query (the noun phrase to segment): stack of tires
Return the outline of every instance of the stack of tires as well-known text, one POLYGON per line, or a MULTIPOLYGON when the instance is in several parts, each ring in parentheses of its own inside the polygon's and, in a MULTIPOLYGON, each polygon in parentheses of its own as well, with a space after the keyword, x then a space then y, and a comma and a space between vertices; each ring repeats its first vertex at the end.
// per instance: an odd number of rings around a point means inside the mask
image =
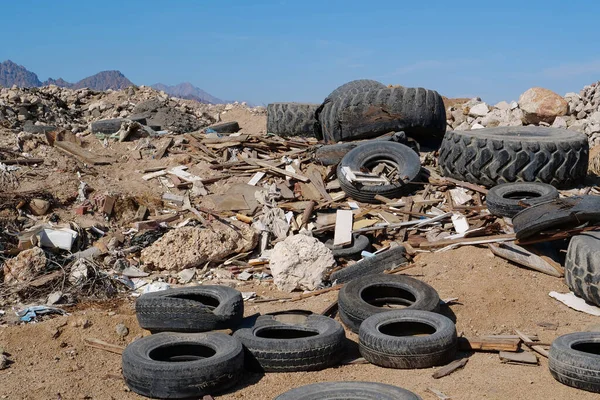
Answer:
POLYGON ((446 114, 442 98, 437 92, 421 88, 387 87, 381 83, 373 80, 355 80, 338 87, 326 97, 322 104, 282 103, 275 103, 267 105, 267 132, 284 136, 314 136, 328 143, 332 143, 377 137, 387 133, 403 131, 409 136, 426 141, 441 142, 446 126, 446 114))

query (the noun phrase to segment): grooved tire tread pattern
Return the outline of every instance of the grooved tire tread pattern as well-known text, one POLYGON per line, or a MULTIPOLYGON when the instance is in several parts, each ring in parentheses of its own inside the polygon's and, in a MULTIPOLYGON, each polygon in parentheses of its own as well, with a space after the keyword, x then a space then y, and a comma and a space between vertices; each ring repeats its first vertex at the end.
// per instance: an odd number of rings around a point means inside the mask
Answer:
POLYGON ((588 166, 589 148, 587 137, 577 132, 559 129, 534 127, 484 128, 472 131, 450 131, 446 133, 439 152, 439 164, 442 175, 488 187, 504 183, 517 182, 538 182, 547 183, 557 187, 573 187, 585 178, 588 166))
POLYGON ((600 332, 575 332, 577 333, 566 334, 555 339, 549 351, 548 364, 551 375, 558 381, 566 385, 591 392, 600 393, 600 363, 598 355, 585 352, 574 349, 573 346, 580 344, 588 344, 597 347, 600 343, 600 332))
POLYGON ((493 215, 512 218, 519 212, 530 206, 543 202, 553 200, 559 198, 559 193, 556 188, 548 184, 536 182, 519 182, 497 185, 490 189, 486 197, 486 205, 488 209, 493 215), (531 197, 525 200, 509 197, 517 193, 537 194, 537 197, 531 197))
POLYGON ((293 136, 316 137, 316 132, 318 123, 315 116, 316 111, 319 106, 318 104, 300 103, 273 103, 267 105, 267 132, 282 136, 293 136))
POLYGON ((401 131, 417 140, 424 139, 442 139, 446 129, 446 113, 442 98, 437 92, 421 88, 415 88, 395 87, 374 89, 358 93, 346 92, 337 99, 325 104, 319 118, 324 139, 327 142, 374 137, 392 131, 396 132, 401 131))
POLYGON ((322 382, 299 387, 286 392, 277 397, 275 400, 421 400, 421 397, 405 389, 390 385, 371 382, 322 382))
POLYGON ((573 237, 570 241, 565 264, 565 279, 568 286, 574 294, 592 304, 600 307, 600 232, 589 232, 573 237))

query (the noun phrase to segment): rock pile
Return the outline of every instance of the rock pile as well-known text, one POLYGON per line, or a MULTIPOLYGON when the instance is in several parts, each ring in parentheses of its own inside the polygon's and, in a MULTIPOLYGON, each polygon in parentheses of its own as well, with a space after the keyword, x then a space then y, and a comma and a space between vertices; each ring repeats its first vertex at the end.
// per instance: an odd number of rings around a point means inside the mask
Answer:
POLYGON ((599 82, 584 87, 579 93, 568 93, 563 97, 549 90, 541 88, 531 88, 521 95, 518 102, 514 101, 509 103, 502 101, 493 106, 488 105, 479 98, 474 98, 463 104, 459 104, 449 107, 447 111, 448 121, 448 129, 457 130, 465 130, 504 126, 524 126, 528 125, 545 126, 575 130, 586 134, 589 138, 590 146, 600 144, 600 93, 599 82))
POLYGON ((215 105, 205 104, 194 101, 170 97, 167 93, 144 86, 137 87, 133 86, 119 91, 110 90, 103 92, 86 89, 68 89, 52 85, 38 88, 0 88, 0 125, 7 128, 35 133, 44 132, 44 125, 70 130, 74 133, 87 131, 91 122, 106 119, 116 118, 145 117, 150 125, 162 130, 167 130, 173 133, 184 133, 200 129, 220 121, 220 113, 236 108, 245 108, 257 113, 264 113, 264 107, 248 108, 245 103, 215 105))

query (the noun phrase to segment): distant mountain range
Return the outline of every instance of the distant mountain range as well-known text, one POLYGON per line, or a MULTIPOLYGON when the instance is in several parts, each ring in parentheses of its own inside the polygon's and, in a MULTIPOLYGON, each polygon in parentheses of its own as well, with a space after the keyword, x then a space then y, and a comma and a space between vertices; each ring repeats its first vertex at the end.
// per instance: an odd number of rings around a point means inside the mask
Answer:
MULTIPOLYGON (((120 90, 135 85, 119 71, 103 71, 74 83, 70 83, 61 78, 55 79, 49 78, 47 81, 41 82, 36 74, 28 70, 23 66, 17 64, 9 60, 0 63, 0 86, 9 87, 15 85, 19 87, 38 87, 52 85, 74 89, 87 88, 100 91, 104 91, 109 89, 120 90)), ((220 99, 215 97, 189 83, 183 83, 173 86, 169 86, 159 83, 151 86, 156 89, 164 91, 171 96, 194 100, 204 103, 219 104, 225 103, 220 99)))

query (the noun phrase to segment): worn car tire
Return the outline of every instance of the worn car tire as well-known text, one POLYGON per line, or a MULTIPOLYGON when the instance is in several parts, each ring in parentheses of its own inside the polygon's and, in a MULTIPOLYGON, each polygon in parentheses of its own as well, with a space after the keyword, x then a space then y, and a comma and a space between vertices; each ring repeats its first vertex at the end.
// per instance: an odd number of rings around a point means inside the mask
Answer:
POLYGON ((395 386, 385 384, 370 382, 321 382, 299 387, 284 393, 275 398, 275 400, 421 400, 421 397, 405 389, 395 386))
POLYGON ((363 251, 367 250, 370 246, 370 241, 366 236, 357 234, 353 234, 353 238, 352 242, 349 246, 345 247, 336 248, 333 244, 333 239, 329 240, 325 243, 326 247, 333 251, 332 252, 334 257, 347 257, 359 254, 363 251))
POLYGON ((572 238, 568 247, 565 264, 565 279, 568 286, 575 295, 582 298, 589 303, 600 306, 600 232, 585 232, 572 238))
POLYGON ((392 131, 403 131, 418 141, 439 143, 443 138, 446 127, 446 113, 442 98, 437 92, 421 88, 394 87, 373 89, 357 93, 347 92, 324 106, 319 118, 323 136, 324 142, 332 143, 340 141, 374 137, 392 131))
POLYGON ((573 227, 581 225, 586 222, 591 222, 595 223, 600 221, 600 196, 587 195, 585 196, 577 196, 557 199, 537 204, 527 208, 515 215, 512 220, 517 239, 524 239, 545 230, 568 227, 573 227))
POLYGON ((364 276, 382 273, 386 270, 395 268, 409 261, 405 258, 406 250, 403 246, 397 246, 370 257, 367 257, 355 263, 331 274, 330 281, 340 283, 345 283, 364 276))
POLYGON ((488 209, 493 215, 512 218, 519 212, 523 210, 528 206, 534 205, 543 202, 553 200, 559 197, 559 191, 553 186, 548 184, 536 182, 519 182, 497 185, 490 189, 486 197, 486 204, 488 209))
POLYGON ((450 131, 446 133, 439 152, 439 165, 443 175, 488 187, 508 182, 538 182, 547 183, 557 187, 569 187, 579 184, 585 177, 587 172, 589 147, 586 135, 575 131, 541 127, 499 127, 465 131, 450 131))
POLYGON ((213 125, 208 127, 207 129, 211 129, 216 132, 219 133, 235 133, 239 131, 240 129, 239 123, 236 121, 232 121, 230 122, 225 122, 213 125))
POLYGON ((242 321, 244 308, 241 293, 235 289, 226 286, 208 285, 178 288, 144 294, 138 298, 135 305, 138 322, 142 328, 155 332, 169 331, 174 332, 203 332, 221 329, 235 328, 242 321))
POLYGON ((400 197, 411 188, 407 183, 413 180, 419 175, 421 167, 419 156, 409 147, 399 143, 374 141, 362 145, 352 150, 346 154, 338 165, 337 171, 337 175, 340 185, 344 192, 354 199, 362 202, 371 203, 378 202, 375 198, 376 195, 380 195, 390 198, 395 198, 400 197), (385 185, 364 185, 357 182, 352 184, 342 172, 344 167, 347 167, 354 171, 360 171, 379 161, 385 161, 390 162, 396 165, 403 180, 398 182, 385 185))
POLYGON ((549 351, 549 369, 553 377, 558 381, 566 385, 591 392, 600 393, 600 355, 597 350, 600 346, 600 332, 577 332, 561 336, 554 340, 549 351))
POLYGON ((319 106, 318 104, 302 103, 273 103, 267 105, 267 132, 282 136, 292 136, 315 137, 318 124, 315 115, 316 110, 319 106))
POLYGON ((169 333, 165 332, 138 339, 126 347, 122 355, 122 371, 127 386, 136 393, 150 398, 196 398, 226 390, 237 382, 243 373, 244 361, 244 353, 241 343, 228 335, 220 333, 194 334, 169 333))
POLYGON ((315 152, 315 160, 321 164, 326 166, 333 165, 338 165, 346 154, 357 147, 369 143, 372 141, 381 141, 385 142, 390 141, 407 145, 410 143, 404 132, 397 132, 390 135, 389 134, 365 141, 356 141, 326 145, 319 147, 315 152))
POLYGON ((428 284, 411 277, 400 275, 383 275, 378 274, 364 277, 350 282, 340 289, 338 303, 340 319, 351 331, 358 333, 360 327, 364 320, 373 315, 389 311, 391 309, 382 306, 388 304, 404 305, 406 309, 411 309, 435 312, 439 311, 440 298, 436 290, 428 284))
POLYGON ((448 318, 442 315, 426 311, 416 310, 399 310, 375 314, 364 321, 360 326, 359 339, 359 349, 362 356, 371 363, 383 367, 404 369, 427 368, 439 365, 445 365, 454 359, 457 348, 457 336, 455 324, 448 318), (410 334, 422 334, 428 333, 424 336, 414 336, 410 334))
POLYGON ((233 335, 242 342, 247 351, 248 368, 274 372, 313 371, 323 369, 337 365, 342 359, 345 346, 345 332, 340 323, 330 318, 320 315, 314 314, 305 316, 304 322, 291 324, 279 321, 273 316, 264 315, 258 318, 254 327, 237 330, 233 335))

